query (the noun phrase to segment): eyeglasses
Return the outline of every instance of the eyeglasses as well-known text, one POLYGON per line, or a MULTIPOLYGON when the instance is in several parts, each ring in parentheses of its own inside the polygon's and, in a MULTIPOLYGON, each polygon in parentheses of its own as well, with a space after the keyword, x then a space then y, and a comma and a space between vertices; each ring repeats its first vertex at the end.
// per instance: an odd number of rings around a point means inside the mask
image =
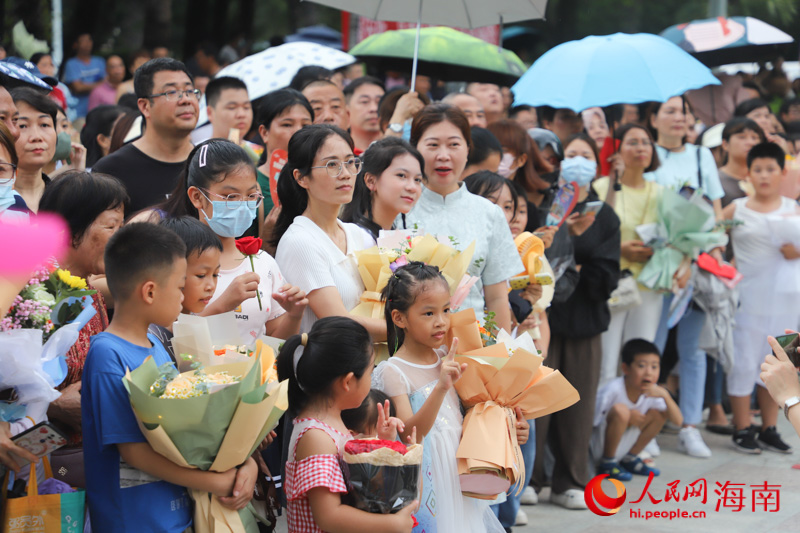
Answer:
MULTIPOLYGON (((264 197, 261 193, 254 193, 248 196, 244 196, 240 194, 231 194, 224 196, 214 193, 205 189, 201 189, 201 193, 203 191, 220 199, 225 202, 228 209, 235 209, 239 206, 236 205, 237 202, 245 202, 248 208, 256 208, 260 206, 263 201, 264 197)), ((204 195, 208 201, 212 201, 211 199, 204 195)))
POLYGON ((4 162, 0 162, 0 185, 6 185, 10 181, 14 179, 17 166, 11 163, 4 162))
POLYGON ((181 97, 185 97, 188 99, 199 99, 201 91, 197 89, 189 89, 185 90, 169 90, 161 93, 153 94, 146 97, 151 99, 161 96, 163 96, 167 102, 175 101, 179 101, 181 97))
POLYGON ((330 177, 335 178, 340 176, 344 167, 347 167, 348 172, 354 175, 358 174, 362 165, 361 159, 357 157, 352 158, 343 162, 339 160, 331 160, 322 166, 313 166, 310 168, 326 168, 330 177))

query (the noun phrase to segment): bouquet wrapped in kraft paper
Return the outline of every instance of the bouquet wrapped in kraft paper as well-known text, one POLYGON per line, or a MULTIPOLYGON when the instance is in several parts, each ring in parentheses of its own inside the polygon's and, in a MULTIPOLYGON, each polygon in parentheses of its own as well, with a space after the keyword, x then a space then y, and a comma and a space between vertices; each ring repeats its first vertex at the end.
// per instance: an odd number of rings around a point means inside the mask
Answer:
POLYGON ((562 410, 579 401, 579 394, 560 372, 543 366, 532 339, 527 334, 513 339, 504 331, 498 332, 496 344, 483 348, 473 310, 469 309, 455 314, 451 320, 455 327, 451 329, 451 335, 459 338, 459 351, 463 354, 456 357, 456 362, 468 364, 455 387, 466 411, 457 458, 462 491, 465 495, 476 498, 492 500, 512 487, 519 493, 526 468, 533 466, 524 464, 515 431, 515 408, 519 406, 526 419, 533 419, 562 410))
MULTIPOLYGON (((209 367, 184 373, 169 381, 164 382, 165 369, 159 368, 150 357, 138 368, 127 373, 123 381, 129 393, 131 404, 143 434, 154 450, 180 466, 223 472, 242 464, 277 424, 279 419, 288 407, 287 382, 271 381, 271 372, 274 362, 273 350, 268 347, 246 361, 209 367), (185 387, 196 389, 190 394, 166 394, 185 387), (228 376, 223 385, 213 384, 211 376, 228 376), (182 386, 170 388, 172 382, 182 386)), ((258 532, 256 517, 251 505, 241 511, 231 510, 223 506, 215 496, 202 491, 189 490, 195 503, 194 528, 195 533, 258 532)))

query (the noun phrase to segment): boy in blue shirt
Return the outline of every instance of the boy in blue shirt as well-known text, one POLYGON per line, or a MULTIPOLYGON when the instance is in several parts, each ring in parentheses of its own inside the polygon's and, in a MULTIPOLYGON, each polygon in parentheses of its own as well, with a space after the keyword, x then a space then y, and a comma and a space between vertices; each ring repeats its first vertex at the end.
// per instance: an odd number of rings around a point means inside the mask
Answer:
POLYGON ((150 355, 158 365, 171 360, 161 343, 147 333, 149 324, 170 325, 181 312, 186 271, 185 246, 179 237, 171 230, 149 223, 136 223, 125 226, 110 239, 105 252, 105 266, 108 285, 115 302, 115 314, 107 330, 92 338, 83 373, 81 406, 88 501, 93 530, 103 532, 152 531, 180 533, 192 525, 192 510, 186 487, 210 492, 218 496, 223 504, 233 509, 245 508, 252 495, 258 469, 251 457, 242 466, 223 473, 208 472, 179 466, 152 450, 139 428, 122 380, 127 369, 135 369, 150 355))

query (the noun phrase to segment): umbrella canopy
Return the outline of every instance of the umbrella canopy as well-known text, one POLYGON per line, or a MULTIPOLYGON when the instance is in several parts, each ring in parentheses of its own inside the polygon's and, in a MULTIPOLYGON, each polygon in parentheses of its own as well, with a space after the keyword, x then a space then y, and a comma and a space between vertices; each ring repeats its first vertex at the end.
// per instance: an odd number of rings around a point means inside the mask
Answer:
POLYGON ((652 34, 617 34, 602 36, 590 36, 580 40, 567 42, 553 48, 540 57, 512 88, 516 103, 537 106, 546 105, 558 108, 568 108, 578 111, 597 106, 602 107, 619 103, 633 104, 649 101, 665 101, 688 90, 720 83, 709 69, 670 41, 652 34))
POLYGON ((399 22, 418 22, 434 25, 444 25, 454 27, 473 28, 501 23, 508 23, 526 20, 544 18, 547 0, 409 0, 395 1, 373 0, 310 0, 317 3, 377 20, 399 22))
MULTIPOLYGON (((446 27, 428 27, 420 29, 420 36, 418 58, 418 70, 420 74, 427 75, 446 81, 479 81, 511 85, 525 72, 526 68, 523 62, 514 53, 462 32, 446 27)), ((351 49, 350 53, 365 62, 383 70, 410 71, 414 55, 416 34, 416 29, 406 29, 385 32, 368 37, 351 49)))
MULTIPOLYGON (((294 76, 301 67, 311 65, 321 66, 333 70, 355 63, 355 58, 350 54, 325 46, 308 42, 293 42, 270 48, 247 57, 220 70, 216 77, 229 76, 241 79, 246 85, 250 99, 255 100, 274 90, 288 86, 294 76)), ((198 127, 208 122, 205 97, 200 104, 198 127)))
POLYGON ((340 50, 342 41, 342 33, 323 25, 316 25, 299 29, 297 33, 286 36, 285 42, 309 42, 331 47, 340 50))
POLYGON ((758 19, 750 17, 718 17, 689 22, 672 26, 661 32, 661 36, 676 44, 707 65, 714 66, 731 63, 748 62, 774 58, 794 51, 790 45, 795 42, 792 37, 779 29, 758 19))

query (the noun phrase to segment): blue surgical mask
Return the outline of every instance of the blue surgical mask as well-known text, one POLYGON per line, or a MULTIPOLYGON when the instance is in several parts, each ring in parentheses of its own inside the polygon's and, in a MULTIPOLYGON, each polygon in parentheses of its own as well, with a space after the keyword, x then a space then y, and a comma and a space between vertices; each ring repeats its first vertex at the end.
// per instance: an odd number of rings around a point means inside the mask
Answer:
POLYGON ((257 212, 257 207, 248 207, 246 201, 211 201, 213 212, 211 219, 203 212, 209 226, 219 237, 227 237, 238 238, 249 228, 256 216, 257 212))
POLYGON ((14 192, 13 188, 15 183, 15 179, 11 179, 8 183, 0 185, 0 211, 3 211, 9 207, 15 204, 16 201, 14 196, 14 192))
POLYGON ((580 156, 564 159, 561 163, 561 175, 564 180, 569 183, 574 182, 577 186, 582 188, 588 186, 596 176, 597 170, 597 163, 580 156))

